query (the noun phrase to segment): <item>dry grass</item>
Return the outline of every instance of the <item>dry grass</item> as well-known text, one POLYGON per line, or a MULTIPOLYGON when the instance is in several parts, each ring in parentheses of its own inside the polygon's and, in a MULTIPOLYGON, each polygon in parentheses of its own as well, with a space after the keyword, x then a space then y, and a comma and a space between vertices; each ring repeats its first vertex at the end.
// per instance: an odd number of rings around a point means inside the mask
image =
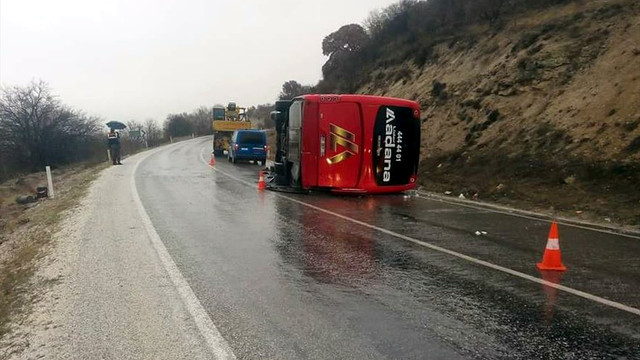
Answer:
POLYGON ((37 185, 42 183, 43 174, 32 174, 24 177, 20 185, 15 185, 15 179, 0 185, 0 213, 3 225, 0 229, 0 236, 2 240, 0 244, 0 337, 4 337, 11 330, 10 321, 22 318, 33 301, 30 280, 34 272, 37 260, 46 254, 46 246, 58 228, 58 223, 65 211, 77 205, 87 190, 90 184, 107 165, 103 164, 93 165, 82 164, 53 171, 54 181, 55 199, 47 199, 30 206, 19 205, 14 203, 15 196, 27 193, 37 185))

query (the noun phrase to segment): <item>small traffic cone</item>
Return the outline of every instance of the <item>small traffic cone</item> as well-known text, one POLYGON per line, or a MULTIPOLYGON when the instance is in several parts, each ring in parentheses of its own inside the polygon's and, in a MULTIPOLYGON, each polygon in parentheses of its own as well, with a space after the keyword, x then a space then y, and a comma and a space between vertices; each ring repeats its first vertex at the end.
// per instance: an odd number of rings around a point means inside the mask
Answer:
POLYGON ((258 190, 263 190, 267 187, 266 186, 264 178, 264 175, 263 171, 260 171, 259 173, 258 190))
POLYGON ((214 154, 212 154, 210 160, 209 164, 210 166, 214 166, 215 164, 215 158, 214 154))
POLYGON ((543 255, 542 262, 538 263, 537 266, 538 269, 542 270, 565 271, 567 268, 562 264, 561 257, 561 253, 559 243, 557 223, 553 220, 550 230, 546 247, 543 255))

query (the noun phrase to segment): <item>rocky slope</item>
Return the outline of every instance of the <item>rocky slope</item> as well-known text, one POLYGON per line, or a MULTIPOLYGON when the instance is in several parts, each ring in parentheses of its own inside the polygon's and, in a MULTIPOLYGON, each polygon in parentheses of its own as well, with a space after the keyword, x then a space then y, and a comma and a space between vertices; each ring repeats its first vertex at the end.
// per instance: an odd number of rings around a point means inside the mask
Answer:
POLYGON ((416 99, 423 107, 421 179, 423 184, 429 190, 480 195, 479 198, 593 219, 640 225, 640 3, 634 0, 594 0, 586 2, 576 2, 521 14, 506 21, 500 27, 485 25, 462 29, 449 41, 440 42, 425 65, 419 67, 410 59, 402 65, 378 69, 358 92, 416 99))

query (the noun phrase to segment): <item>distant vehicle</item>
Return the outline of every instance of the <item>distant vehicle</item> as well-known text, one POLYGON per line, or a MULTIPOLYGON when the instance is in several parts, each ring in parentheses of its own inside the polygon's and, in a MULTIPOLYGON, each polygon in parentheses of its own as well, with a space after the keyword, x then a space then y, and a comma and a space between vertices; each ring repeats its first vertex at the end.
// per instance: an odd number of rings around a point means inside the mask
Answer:
POLYGON ((400 192, 414 188, 416 184, 420 149, 420 108, 417 102, 395 98, 359 95, 304 95, 289 101, 278 101, 272 117, 276 125, 276 151, 275 164, 268 174, 268 188, 275 190, 304 192, 313 189, 327 189, 334 192, 359 194, 400 192))
POLYGON ((235 102, 230 102, 226 108, 222 106, 217 106, 213 108, 212 115, 213 119, 212 123, 213 133, 213 151, 215 155, 220 156, 224 154, 224 151, 228 149, 231 137, 235 130, 244 129, 251 129, 251 123, 246 115, 246 109, 242 107, 238 107, 235 102))
POLYGON ((247 161, 253 160, 258 162, 262 165, 266 164, 267 148, 266 135, 264 131, 260 130, 236 130, 232 136, 228 150, 228 161, 235 163, 242 160, 247 161))

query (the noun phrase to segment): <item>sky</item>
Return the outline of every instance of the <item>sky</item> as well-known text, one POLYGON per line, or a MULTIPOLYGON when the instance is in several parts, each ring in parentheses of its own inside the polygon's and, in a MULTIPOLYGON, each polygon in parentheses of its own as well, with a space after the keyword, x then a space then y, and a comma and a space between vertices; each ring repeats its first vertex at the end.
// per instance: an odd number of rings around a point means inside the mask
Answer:
POLYGON ((163 121, 169 113, 189 112, 199 107, 234 101, 243 107, 275 101, 284 81, 295 80, 304 84, 315 84, 321 77, 321 67, 326 60, 321 51, 322 38, 346 24, 362 22, 372 10, 386 7, 398 0, 325 0, 321 1, 291 0, 70 0, 0 0, 0 86, 26 85, 33 80, 44 80, 63 103, 104 119, 121 121, 153 119, 163 121))

